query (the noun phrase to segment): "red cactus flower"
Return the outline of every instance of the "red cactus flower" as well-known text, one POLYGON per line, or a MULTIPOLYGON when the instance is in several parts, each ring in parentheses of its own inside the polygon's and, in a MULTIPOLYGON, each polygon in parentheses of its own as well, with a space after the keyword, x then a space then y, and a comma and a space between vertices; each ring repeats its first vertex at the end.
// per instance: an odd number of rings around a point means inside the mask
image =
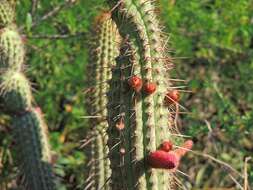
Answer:
POLYGON ((192 149, 193 145, 193 141, 192 140, 189 140, 185 141, 185 143, 181 146, 183 147, 179 148, 176 150, 175 151, 176 154, 181 157, 185 155, 188 151, 192 149))
POLYGON ((155 92, 156 90, 156 84, 152 82, 147 82, 146 84, 145 82, 144 88, 145 89, 143 89, 145 93, 149 95, 155 92))
POLYGON ((179 159, 178 155, 172 152, 167 152, 160 150, 159 150, 152 152, 148 157, 148 163, 150 167, 160 169, 174 169, 178 167, 179 163, 179 159))
POLYGON ((180 94, 178 90, 173 90, 169 92, 168 92, 165 97, 165 103, 168 105, 174 104, 178 102, 180 98, 180 94))
POLYGON ((140 77, 136 76, 132 76, 128 81, 129 86, 135 91, 138 92, 141 90, 142 86, 143 82, 142 84, 142 79, 140 77))
POLYGON ((173 147, 173 143, 170 141, 164 141, 161 145, 160 150, 162 150, 166 152, 167 152, 171 151, 173 147))

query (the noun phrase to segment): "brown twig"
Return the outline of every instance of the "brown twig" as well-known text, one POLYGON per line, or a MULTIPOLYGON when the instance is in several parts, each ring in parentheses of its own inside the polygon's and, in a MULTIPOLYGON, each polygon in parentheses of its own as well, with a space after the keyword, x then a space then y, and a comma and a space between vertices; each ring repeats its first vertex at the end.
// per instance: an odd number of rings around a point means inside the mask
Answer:
POLYGON ((234 172, 235 173, 242 178, 244 178, 243 174, 242 174, 232 167, 232 166, 225 162, 213 157, 214 156, 212 156, 208 154, 196 151, 188 150, 194 154, 207 158, 223 166, 230 171, 234 172))
POLYGON ((61 39, 65 39, 79 37, 85 35, 85 32, 77 32, 79 33, 71 34, 57 34, 49 35, 45 34, 39 35, 26 36, 27 38, 32 39, 56 39, 54 40, 61 39))
POLYGON ((249 190, 248 179, 248 174, 247 169, 248 165, 248 161, 251 160, 251 157, 247 157, 245 158, 244 167, 244 190, 249 190))

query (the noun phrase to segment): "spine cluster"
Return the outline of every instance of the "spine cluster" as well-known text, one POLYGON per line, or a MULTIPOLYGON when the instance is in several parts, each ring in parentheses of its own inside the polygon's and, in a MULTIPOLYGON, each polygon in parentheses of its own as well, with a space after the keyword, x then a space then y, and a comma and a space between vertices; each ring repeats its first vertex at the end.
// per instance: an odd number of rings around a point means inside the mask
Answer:
POLYGON ((23 65, 25 61, 25 49, 23 41, 17 29, 14 18, 15 18, 14 10, 7 0, 0 0, 0 78, 0 91, 1 109, 7 114, 11 116, 12 122, 12 128, 14 135, 15 144, 19 168, 24 178, 23 182, 26 189, 33 190, 55 190, 54 178, 52 173, 50 149, 47 136, 47 127, 44 121, 40 108, 33 108, 33 100, 30 83, 23 73, 23 65))

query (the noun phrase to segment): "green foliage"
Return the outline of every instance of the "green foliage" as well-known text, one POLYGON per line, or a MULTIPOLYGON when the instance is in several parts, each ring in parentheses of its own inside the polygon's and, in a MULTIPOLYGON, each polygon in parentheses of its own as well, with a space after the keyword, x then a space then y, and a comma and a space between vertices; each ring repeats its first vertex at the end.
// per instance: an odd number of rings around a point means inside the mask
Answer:
MULTIPOLYGON (((237 1, 231 0, 182 1, 184 0, 170 1, 160 0, 162 14, 167 26, 166 30, 171 34, 171 44, 176 56, 180 57, 176 62, 178 63, 177 68, 181 76, 189 81, 188 89, 193 91, 192 95, 184 95, 185 105, 190 107, 191 114, 183 117, 183 125, 185 132, 195 137, 198 141, 202 142, 209 133, 209 141, 208 150, 212 156, 222 159, 224 158, 218 154, 222 152, 227 154, 229 158, 228 163, 241 163, 232 165, 239 170, 243 167, 243 158, 247 156, 252 156, 251 152, 253 145, 250 141, 253 137, 253 131, 251 125, 253 120, 251 107, 253 106, 252 101, 253 96, 252 91, 252 85, 253 79, 252 74, 253 46, 252 9, 252 1, 248 0, 237 1), (208 129, 206 122, 210 123, 212 132, 208 129)), ((207 183, 220 184, 216 179, 215 173, 219 170, 215 167, 209 169, 209 179, 207 183)), ((231 179, 227 177, 223 180, 230 184, 231 179)), ((203 186, 203 178, 201 178, 202 182, 199 187, 203 186)), ((252 185, 252 174, 250 174, 251 183, 252 185)), ((248 171, 253 170, 249 166, 248 171)))

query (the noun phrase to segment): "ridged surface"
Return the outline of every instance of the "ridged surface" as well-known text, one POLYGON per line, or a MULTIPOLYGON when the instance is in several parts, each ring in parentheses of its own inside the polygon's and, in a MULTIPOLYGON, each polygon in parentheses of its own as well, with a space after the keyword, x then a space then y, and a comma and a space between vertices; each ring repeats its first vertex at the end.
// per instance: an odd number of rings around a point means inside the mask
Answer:
POLYGON ((15 13, 9 2, 6 0, 0 0, 0 28, 4 27, 14 22, 15 17, 15 13))
POLYGON ((50 162, 51 159, 50 154, 50 149, 47 138, 46 133, 47 128, 45 124, 42 119, 41 115, 34 110, 32 110, 20 116, 13 117, 13 128, 15 140, 16 142, 17 154, 20 168, 25 178, 24 180, 24 184, 28 190, 54 190, 55 186, 53 182, 52 169, 50 162))
POLYGON ((24 63, 25 53, 25 49, 24 44, 21 37, 18 32, 16 27, 13 23, 13 25, 10 25, 0 31, 0 69, 2 70, 6 69, 10 69, 18 71, 20 71, 23 63, 24 63))
POLYGON ((110 161, 108 157, 109 151, 107 144, 108 138, 106 132, 108 125, 106 120, 107 116, 107 111, 106 107, 108 103, 107 95, 109 87, 109 82, 112 76, 111 72, 111 68, 115 65, 115 59, 119 52, 119 46, 120 38, 115 23, 111 19, 109 13, 103 13, 98 17, 97 17, 94 23, 92 32, 91 36, 94 36, 90 41, 90 58, 89 63, 87 69, 88 76, 87 77, 87 82, 89 85, 89 91, 86 97, 87 99, 86 104, 88 115, 96 118, 90 119, 89 123, 91 127, 92 139, 91 145, 93 149, 91 155, 90 160, 93 160, 90 166, 90 170, 92 171, 90 175, 94 176, 93 179, 88 182, 87 186, 91 186, 86 189, 110 189, 111 174, 110 161))
MULTIPOLYGON (((161 143, 165 140, 173 140, 171 134, 172 123, 169 122, 170 114, 167 107, 164 104, 164 98, 170 86, 169 77, 167 73, 166 64, 170 64, 170 57, 165 53, 166 49, 166 44, 162 34, 161 28, 154 12, 155 7, 150 0, 125 0, 121 1, 108 1, 109 5, 114 8, 113 17, 118 26, 120 34, 125 38, 128 38, 130 45, 127 51, 122 56, 129 54, 131 55, 128 63, 123 58, 118 60, 121 75, 113 80, 122 82, 117 86, 122 93, 113 94, 111 99, 115 101, 115 105, 110 107, 112 110, 116 105, 118 100, 123 99, 123 101, 117 105, 121 107, 116 111, 112 111, 112 117, 123 114, 123 120, 126 128, 118 134, 114 133, 114 138, 120 138, 121 146, 126 147, 126 154, 117 158, 118 162, 123 159, 126 162, 117 170, 113 170, 113 176, 116 176, 114 182, 115 184, 113 189, 166 190, 173 188, 173 176, 167 171, 150 169, 145 161, 148 154, 153 151, 157 150, 161 143), (155 93, 148 95, 142 92, 138 93, 127 90, 126 83, 126 79, 134 75, 141 77, 144 83, 149 82, 154 82, 157 87, 155 93), (131 73, 125 69, 128 64, 132 65, 131 73), (125 180, 122 184, 118 184, 123 176, 125 180), (119 98, 113 96, 120 96, 119 98)), ((117 122, 111 122, 111 128, 113 128, 117 122)), ((116 152, 110 157, 115 158, 116 152)), ((111 146, 117 145, 115 141, 111 146)))
POLYGON ((0 93, 2 101, 4 104, 4 108, 6 112, 14 114, 24 113, 27 109, 31 108, 32 104, 32 96, 30 87, 29 82, 23 74, 15 71, 10 70, 3 74, 0 78, 1 85, 0 86, 0 93))

